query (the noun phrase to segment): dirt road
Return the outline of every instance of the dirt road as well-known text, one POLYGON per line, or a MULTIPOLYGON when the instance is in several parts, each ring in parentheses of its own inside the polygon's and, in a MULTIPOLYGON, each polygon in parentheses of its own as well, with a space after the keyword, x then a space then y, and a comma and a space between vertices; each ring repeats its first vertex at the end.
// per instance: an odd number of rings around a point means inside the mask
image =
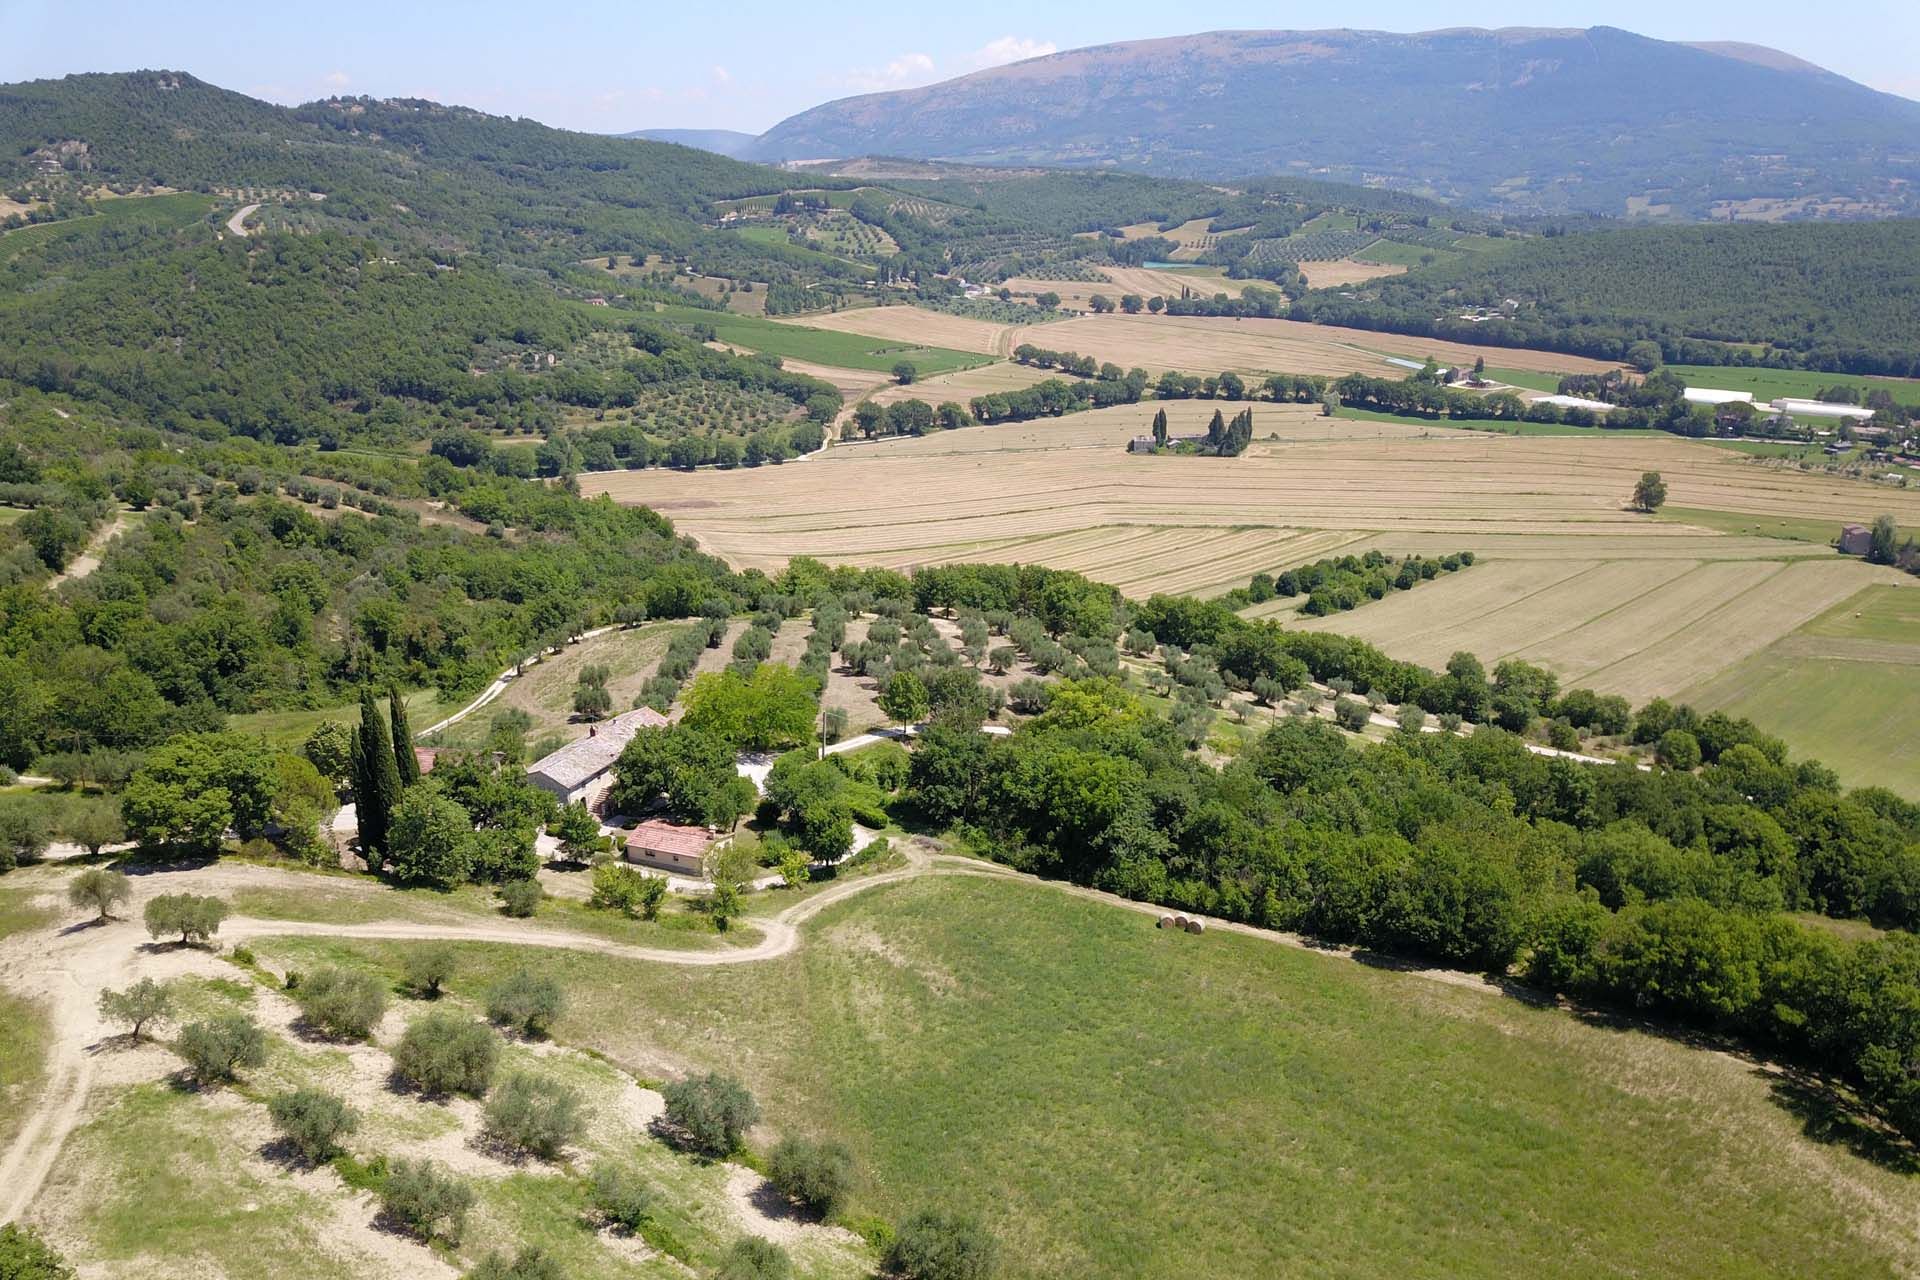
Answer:
POLYGON ((130 517, 125 513, 120 513, 107 525, 95 533, 81 553, 60 573, 49 582, 49 587, 55 587, 66 581, 82 579, 88 576, 98 568, 109 544, 113 539, 130 528, 130 517))
POLYGON ((260 203, 251 203, 240 208, 226 223, 227 229, 235 235, 246 236, 250 234, 245 227, 246 220, 261 207, 260 203))

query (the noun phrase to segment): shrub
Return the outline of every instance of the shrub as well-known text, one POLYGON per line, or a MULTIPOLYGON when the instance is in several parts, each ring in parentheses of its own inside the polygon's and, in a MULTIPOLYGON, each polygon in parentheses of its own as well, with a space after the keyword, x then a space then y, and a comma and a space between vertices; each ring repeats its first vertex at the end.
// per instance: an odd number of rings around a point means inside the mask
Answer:
POLYGON ((1401 730, 1416 734, 1423 731, 1427 718, 1427 712, 1410 701, 1400 707, 1397 714, 1397 722, 1401 730))
POLYGON ((60 1254, 47 1244, 31 1229, 10 1223, 0 1226, 0 1276, 8 1280, 73 1280, 75 1273, 60 1254))
POLYGON ((644 882, 651 879, 620 863, 609 861, 594 868, 589 903, 593 907, 618 911, 631 918, 643 906, 644 882))
POLYGON ((686 1145, 694 1150, 718 1157, 728 1155, 739 1147, 743 1135, 759 1118, 759 1108, 749 1092, 737 1079, 716 1072, 668 1083, 662 1091, 666 1104, 666 1120, 684 1136, 686 1145))
POLYGON ((383 1212, 395 1223, 424 1240, 438 1236, 450 1243, 457 1243, 476 1195, 470 1187, 429 1160, 403 1159, 394 1162, 379 1193, 383 1212))
POLYGON ((729 1248, 715 1274, 715 1280, 790 1280, 794 1273, 791 1260, 784 1250, 772 1242, 759 1237, 741 1237, 729 1248))
POLYGON ((594 1207, 607 1222, 637 1231, 647 1215, 653 1199, 652 1192, 640 1175, 626 1166, 611 1160, 602 1160, 594 1166, 589 1178, 589 1197, 594 1207))
POLYGON ((1672 769, 1689 772, 1701 764, 1701 750, 1697 739, 1694 734, 1684 729, 1671 729, 1660 736, 1656 748, 1656 757, 1660 763, 1672 769))
POLYGON ((1555 749, 1565 751, 1577 751, 1580 745, 1580 737, 1578 731, 1571 722, 1563 718, 1559 718, 1548 723, 1548 744, 1555 749))
POLYGON ((137 1042, 149 1023, 165 1020, 171 1011, 171 994, 167 987, 149 978, 142 978, 123 991, 104 989, 98 994, 98 1010, 102 1017, 109 1021, 128 1025, 131 1037, 137 1042))
POLYGON ((1343 697, 1336 700, 1333 710, 1335 720, 1342 728, 1355 733, 1363 731, 1370 721, 1370 711, 1366 704, 1343 697))
POLYGON ((850 1152, 840 1144, 832 1142, 815 1142, 799 1137, 787 1137, 776 1145, 769 1156, 768 1179, 783 1195, 806 1206, 821 1217, 830 1216, 842 1206, 853 1182, 853 1160, 850 1152))
POLYGON ((992 1237, 972 1219, 926 1209, 903 1223, 883 1259, 884 1272, 898 1280, 986 1280, 996 1272, 998 1247, 992 1237))
POLYGON ((532 917, 545 896, 543 889, 535 879, 513 879, 505 882, 499 886, 497 891, 502 903, 502 911, 508 916, 518 918, 532 917))
POLYGON ((487 1101, 484 1114, 484 1132, 490 1139, 548 1160, 556 1159, 566 1146, 578 1140, 584 1129, 580 1093, 557 1081, 526 1073, 515 1073, 507 1077, 487 1101))
POLYGON ((183 1028, 175 1049, 186 1061, 189 1074, 201 1084, 235 1080, 239 1068, 260 1066, 266 1061, 267 1046, 265 1033, 252 1018, 234 1012, 193 1023, 183 1028))
POLYGON ((388 993, 382 983, 371 975, 328 966, 302 979, 293 997, 307 1023, 328 1036, 341 1039, 364 1040, 385 1013, 388 993))
POLYGON ((464 1280, 564 1280, 565 1275, 558 1261, 538 1246, 526 1246, 510 1258, 501 1252, 490 1252, 471 1270, 465 1274, 464 1280))
POLYGON ((282 1135, 308 1163, 317 1164, 330 1159, 341 1151, 340 1139, 358 1129, 360 1115, 337 1096, 320 1090, 303 1088, 273 1097, 268 1103, 269 1116, 282 1135))
POLYGON ((523 969, 517 971, 488 991, 486 999, 487 1015, 495 1023, 519 1030, 525 1035, 537 1037, 545 1036, 566 1007, 564 993, 556 981, 523 969))
POLYGON ((179 934, 181 945, 204 943, 211 939, 231 910, 223 900, 213 897, 182 893, 160 895, 148 901, 142 917, 150 936, 157 940, 169 934, 179 934))
POLYGON ((415 946, 406 953, 403 963, 406 983, 422 998, 437 998, 445 984, 457 969, 457 953, 451 945, 443 943, 415 946))
POLYGON ((498 1037, 484 1024, 451 1010, 435 1010, 411 1021, 393 1053, 395 1072, 426 1094, 464 1093, 479 1097, 491 1084, 501 1047, 498 1037))
POLYGON ((90 868, 80 873, 69 885, 68 898, 71 905, 94 910, 98 921, 110 920, 112 907, 127 903, 131 898, 131 883, 124 874, 101 868, 90 868))

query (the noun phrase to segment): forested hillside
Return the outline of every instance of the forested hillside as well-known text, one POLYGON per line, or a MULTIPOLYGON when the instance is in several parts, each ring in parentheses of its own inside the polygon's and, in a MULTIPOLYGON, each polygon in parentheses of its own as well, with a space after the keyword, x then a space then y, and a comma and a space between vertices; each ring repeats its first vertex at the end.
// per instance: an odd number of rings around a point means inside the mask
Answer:
POLYGON ((1353 288, 1321 291, 1296 306, 1297 318, 1505 345, 1542 347, 1603 358, 1620 359, 1632 343, 1651 339, 1673 363, 1760 363, 1862 374, 1920 375, 1920 221, 1898 220, 1874 223, 1658 227, 1511 240, 1494 250, 1353 288))

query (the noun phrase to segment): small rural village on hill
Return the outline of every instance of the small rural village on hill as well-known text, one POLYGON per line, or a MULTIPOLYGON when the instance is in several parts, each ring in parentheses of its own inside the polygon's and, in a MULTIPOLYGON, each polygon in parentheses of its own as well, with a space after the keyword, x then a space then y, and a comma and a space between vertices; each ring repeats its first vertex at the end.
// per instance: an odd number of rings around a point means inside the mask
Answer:
POLYGON ((431 1277, 435 1280, 1037 1280, 1041 1277, 1890 1277, 1920 1270, 1920 104, 1908 96, 1915 20, 1845 1, 1816 15, 1627 5, 1555 29, 1376 2, 1340 30, 1270 30, 1239 0, 1172 17, 1140 8, 893 14, 476 7, 175 15, 97 0, 0 15, 0 1279, 431 1277))

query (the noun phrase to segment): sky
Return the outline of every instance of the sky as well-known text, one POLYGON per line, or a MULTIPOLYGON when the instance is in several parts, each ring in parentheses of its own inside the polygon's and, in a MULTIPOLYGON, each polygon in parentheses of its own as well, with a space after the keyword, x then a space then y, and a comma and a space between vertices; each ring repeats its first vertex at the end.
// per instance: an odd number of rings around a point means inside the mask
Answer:
POLYGON ((1667 40, 1744 40, 1778 48, 1880 89, 1920 100, 1920 4, 1910 0, 1830 0, 1817 4, 1754 0, 1614 0, 1606 4, 1477 0, 1452 8, 1393 0, 1349 0, 1332 19, 1322 6, 1201 0, 1179 5, 1122 0, 904 5, 863 0, 738 0, 542 3, 331 0, 320 6, 169 0, 0 0, 0 82, 142 68, 182 70, 224 87, 287 105, 339 94, 422 97, 599 133, 663 127, 735 129, 757 133, 798 110, 853 94, 925 84, 1056 49, 1217 29, 1353 27, 1412 32, 1444 26, 1617 26, 1667 40))

